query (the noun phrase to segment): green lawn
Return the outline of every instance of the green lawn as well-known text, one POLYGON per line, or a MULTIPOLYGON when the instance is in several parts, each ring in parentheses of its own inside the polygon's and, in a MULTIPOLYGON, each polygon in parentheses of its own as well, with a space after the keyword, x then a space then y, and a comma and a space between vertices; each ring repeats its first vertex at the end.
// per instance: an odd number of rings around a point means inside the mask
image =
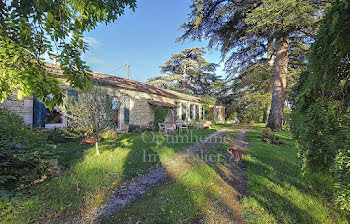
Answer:
MULTIPOLYGON (((278 146, 265 144, 261 141, 262 125, 253 125, 247 137, 250 147, 244 158, 244 162, 248 177, 248 195, 238 204, 235 199, 237 191, 221 178, 223 173, 227 173, 227 161, 221 161, 217 163, 211 163, 200 161, 185 164, 173 170, 168 170, 170 175, 141 199, 132 203, 120 212, 104 222, 109 223, 135 223, 139 221, 143 223, 194 223, 199 221, 228 223, 228 220, 234 220, 241 214, 248 223, 348 223, 345 214, 337 209, 331 202, 331 186, 333 182, 330 177, 318 174, 306 177, 302 176, 295 143, 288 132, 277 133, 284 145, 278 146)), ((61 157, 60 162, 67 169, 56 179, 52 179, 32 187, 29 195, 21 196, 19 191, 17 205, 13 208, 7 206, 6 210, 0 210, 0 223, 26 223, 39 222, 44 223, 50 218, 63 221, 68 217, 77 213, 86 211, 100 204, 110 192, 124 181, 133 177, 162 162, 143 162, 144 149, 146 154, 152 153, 160 156, 173 153, 178 153, 195 143, 161 143, 151 142, 153 136, 150 132, 145 136, 146 144, 142 139, 142 134, 129 134, 120 135, 117 139, 106 139, 101 144, 101 155, 96 157, 94 147, 80 144, 76 142, 63 144, 58 147, 61 157)), ((225 154, 228 144, 215 144, 212 148, 210 154, 225 154)), ((193 132, 193 136, 206 136, 226 126, 222 125, 210 130, 197 130, 193 132)), ((234 137, 236 130, 233 130, 228 136, 234 137)))
POLYGON ((330 199, 332 194, 331 189, 332 182, 331 177, 317 174, 307 177, 303 177, 301 171, 301 163, 297 156, 297 149, 295 143, 288 132, 281 132, 277 134, 281 139, 283 146, 267 145, 261 141, 261 134, 263 130, 262 126, 256 125, 249 133, 247 138, 251 146, 245 157, 244 162, 247 170, 248 180, 248 196, 243 201, 245 219, 250 223, 348 223, 344 214, 335 208, 330 199))
POLYGON ((204 137, 228 125, 216 125, 213 129, 207 130, 193 130, 192 135, 188 134, 189 142, 185 136, 183 143, 168 143, 160 137, 157 143, 157 133, 147 133, 144 137, 144 141, 141 134, 133 133, 120 135, 115 139, 106 139, 100 144, 101 155, 96 156, 94 146, 88 145, 80 145, 79 142, 66 143, 58 145, 57 149, 60 155, 59 162, 66 170, 58 177, 33 186, 25 192, 17 192, 17 199, 14 206, 6 206, 0 209, 0 223, 22 223, 43 222, 48 219, 55 218, 64 219, 77 213, 77 211, 82 212, 92 207, 96 206, 114 189, 125 180, 133 177, 160 163, 160 161, 150 162, 143 162, 144 153, 149 154, 150 153, 161 156, 165 154, 177 153, 182 151, 195 143, 197 138, 204 137))
MULTIPOLYGON (((143 199, 135 201, 118 213, 102 222, 107 224, 120 223, 137 223, 139 220, 142 223, 200 223, 205 220, 208 223, 227 223, 227 220, 231 220, 236 216, 233 214, 228 214, 223 210, 228 210, 232 213, 236 212, 238 205, 235 200, 237 193, 233 188, 220 178, 217 172, 218 167, 222 167, 225 161, 221 159, 217 164, 216 162, 210 163, 197 160, 191 163, 180 161, 176 161, 182 164, 175 169, 167 170, 170 176, 156 187, 146 194, 143 199)), ((228 144, 215 144, 207 155, 222 154, 227 150, 228 144)), ((237 130, 232 130, 232 132, 227 134, 228 137, 233 138, 237 130)))
MULTIPOLYGON (((225 162, 213 164, 197 161, 190 165, 184 164, 184 169, 171 171, 170 177, 146 195, 143 199, 136 201, 109 219, 105 219, 103 223, 142 223, 196 223, 200 222, 215 223, 241 223, 237 216, 241 215, 247 223, 348 223, 345 214, 335 208, 330 199, 332 182, 329 177, 315 174, 307 179, 302 176, 295 143, 288 132, 277 133, 284 145, 278 146, 269 145, 261 142, 262 125, 253 125, 247 137, 251 147, 244 157, 244 163, 247 170, 248 180, 248 194, 238 205, 234 203, 237 191, 225 182, 219 175, 223 170, 225 162)), ((222 153, 226 151, 227 145, 223 144, 214 148, 212 153, 222 153)))

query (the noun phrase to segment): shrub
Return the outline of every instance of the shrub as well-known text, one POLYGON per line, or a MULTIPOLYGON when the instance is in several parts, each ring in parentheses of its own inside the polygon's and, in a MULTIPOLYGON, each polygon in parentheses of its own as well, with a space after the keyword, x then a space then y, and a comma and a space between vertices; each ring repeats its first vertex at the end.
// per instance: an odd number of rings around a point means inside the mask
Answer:
MULTIPOLYGON (((336 201, 336 203, 340 205, 341 208, 350 211, 350 149, 346 150, 344 150, 339 152, 335 159, 335 162, 333 168, 333 173, 335 174, 336 186, 335 184, 336 191, 335 195, 336 201)), ((350 143, 349 141, 348 146, 350 143)))
POLYGON ((332 171, 333 177, 335 181, 335 190, 334 199, 342 208, 350 211, 350 161, 349 157, 350 129, 349 125, 350 121, 350 63, 349 59, 350 51, 350 40, 349 36, 350 24, 350 1, 334 1, 325 16, 316 41, 312 46, 308 57, 309 61, 309 65, 306 72, 302 73, 297 84, 294 87, 292 101, 293 108, 292 115, 292 124, 291 128, 294 136, 297 139, 299 147, 299 154, 303 162, 304 171, 311 171, 320 170, 324 172, 332 171))
POLYGON ((55 148, 51 145, 47 144, 46 139, 46 135, 38 131, 32 130, 29 127, 25 126, 22 119, 14 113, 10 112, 6 110, 0 109, 0 184, 2 189, 9 190, 20 187, 24 187, 29 184, 45 175, 49 175, 49 165, 51 160, 55 158, 55 148))
POLYGON ((54 130, 50 132, 47 138, 48 142, 53 143, 60 143, 72 141, 80 138, 83 137, 84 133, 76 131, 72 129, 68 128, 55 128, 54 130))

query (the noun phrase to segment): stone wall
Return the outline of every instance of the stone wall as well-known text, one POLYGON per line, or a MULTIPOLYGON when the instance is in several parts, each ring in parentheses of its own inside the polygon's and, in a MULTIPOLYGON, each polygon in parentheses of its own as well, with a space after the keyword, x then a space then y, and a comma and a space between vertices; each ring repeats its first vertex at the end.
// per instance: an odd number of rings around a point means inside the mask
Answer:
MULTIPOLYGON (((200 119, 204 118, 203 117, 201 112, 202 104, 180 99, 175 99, 158 95, 115 87, 109 86, 100 86, 111 96, 116 98, 116 100, 119 100, 121 104, 121 108, 118 121, 122 121, 122 129, 125 126, 124 121, 124 100, 129 97, 130 101, 130 120, 129 125, 148 126, 154 123, 154 113, 152 109, 151 105, 148 104, 147 100, 151 100, 180 105, 177 111, 180 112, 182 111, 181 105, 184 103, 186 104, 186 112, 187 116, 186 122, 193 120, 194 114, 190 115, 190 105, 199 105, 199 111, 200 119)), ((11 97, 2 104, 0 104, 0 108, 6 108, 11 111, 15 112, 21 116, 24 120, 26 125, 32 125, 33 121, 33 102, 32 98, 26 98, 20 101, 16 98, 16 92, 11 97)), ((169 113, 165 121, 171 121, 173 117, 172 110, 169 110, 169 113)))
MULTIPOLYGON (((122 111, 124 107, 123 101, 126 97, 130 99, 130 125, 148 126, 154 122, 154 114, 151 105, 148 104, 147 100, 149 99, 151 100, 174 104, 176 102, 180 105, 185 102, 186 106, 187 120, 188 121, 192 120, 193 116, 190 117, 190 105, 199 105, 200 119, 203 117, 201 113, 202 104, 198 103, 194 103, 186 100, 176 99, 148 93, 131 90, 117 88, 109 86, 101 86, 107 91, 109 95, 113 96, 121 101, 121 107, 122 111)), ((165 121, 172 121, 172 113, 169 109, 169 113, 165 121)), ((124 120, 124 115, 123 111, 120 114, 122 122, 124 120)), ((181 112, 181 107, 177 110, 181 112)))
POLYGON ((32 98, 28 98, 26 97, 21 100, 18 100, 17 95, 17 91, 15 91, 8 99, 3 102, 5 103, 0 104, 0 108, 2 109, 6 109, 10 111, 14 112, 23 118, 25 124, 28 125, 32 125, 33 123, 33 102, 32 98))

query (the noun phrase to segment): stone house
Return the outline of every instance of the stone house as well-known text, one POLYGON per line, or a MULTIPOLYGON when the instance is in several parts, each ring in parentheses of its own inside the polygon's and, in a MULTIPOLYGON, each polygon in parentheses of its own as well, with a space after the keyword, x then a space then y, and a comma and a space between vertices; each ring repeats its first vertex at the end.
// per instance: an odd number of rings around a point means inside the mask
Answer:
MULTIPOLYGON (((225 108, 222 106, 215 106, 205 111, 205 102, 199 97, 189 95, 170 90, 159 88, 143 83, 114 76, 97 73, 92 73, 92 80, 94 84, 102 88, 113 98, 112 104, 118 105, 114 109, 118 111, 115 119, 116 127, 121 130, 130 127, 150 127, 154 122, 154 113, 151 105, 165 107, 170 109, 166 121, 182 121, 186 122, 197 121, 205 121, 208 117, 208 113, 212 113, 216 123, 223 123, 225 120, 225 108)), ((35 127, 55 128, 56 127, 65 127, 67 123, 65 117, 57 111, 49 111, 33 94, 33 97, 27 97, 21 100, 18 100, 15 93, 11 97, 2 104, 0 104, 0 108, 5 108, 18 114, 23 117, 25 124, 35 127)), ((79 96, 79 90, 70 89, 68 85, 63 84, 62 86, 67 96, 79 96)), ((51 64, 47 64, 47 68, 51 74, 62 75, 61 71, 57 65, 51 64)))

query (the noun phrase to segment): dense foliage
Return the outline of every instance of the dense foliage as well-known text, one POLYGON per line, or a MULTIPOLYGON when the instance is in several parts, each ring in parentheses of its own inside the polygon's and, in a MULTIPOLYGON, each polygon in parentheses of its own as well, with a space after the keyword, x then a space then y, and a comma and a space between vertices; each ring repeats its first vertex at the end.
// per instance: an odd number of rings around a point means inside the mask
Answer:
POLYGON ((56 158, 54 146, 47 143, 46 139, 47 137, 38 131, 34 131, 24 125, 23 120, 15 114, 6 110, 1 109, 0 112, 0 190, 13 190, 16 188, 22 188, 45 176, 50 176, 50 163, 56 158))
POLYGON ((350 2, 345 0, 336 0, 326 15, 316 41, 312 46, 309 58, 310 64, 307 71, 302 74, 298 83, 294 89, 292 123, 292 131, 299 144, 301 158, 302 158, 305 171, 312 170, 321 170, 325 172, 331 170, 337 183, 335 186, 336 190, 335 199, 340 205, 344 209, 350 210, 350 108, 350 2))
POLYGON ((257 63, 244 70, 238 75, 230 74, 228 84, 222 90, 223 93, 219 99, 219 102, 226 105, 226 112, 231 119, 237 119, 241 122, 247 123, 252 122, 266 122, 270 110, 271 100, 271 94, 273 82, 273 68, 265 63, 257 63))
POLYGON ((326 4, 324 1, 307 1, 287 0, 283 1, 267 0, 245 0, 239 1, 217 0, 193 0, 192 9, 187 22, 180 27, 184 30, 184 34, 178 40, 188 39, 197 40, 209 39, 209 47, 216 47, 220 49, 223 57, 227 57, 226 66, 229 69, 233 69, 240 73, 247 68, 257 63, 268 63, 273 66, 274 74, 271 78, 274 80, 272 92, 271 112, 269 115, 268 125, 274 129, 282 129, 283 110, 286 97, 287 77, 289 63, 293 63, 296 66, 302 64, 305 59, 305 51, 309 45, 323 9, 326 4))
POLYGON ((167 116, 168 116, 169 112, 169 108, 162 107, 154 105, 152 105, 152 107, 154 114, 154 126, 157 131, 159 128, 158 124, 160 123, 164 123, 167 116))
POLYGON ((61 68, 64 72, 64 76, 73 87, 82 88, 88 86, 89 78, 88 67, 85 62, 81 59, 81 55, 87 50, 88 46, 83 36, 84 32, 92 30, 100 23, 107 23, 115 21, 119 16, 123 14, 126 7, 135 8, 135 0, 82 1, 80 0, 60 0, 62 1, 48 0, 43 1, 35 0, 31 1, 5 0, 0 0, 0 102, 7 98, 14 89, 18 89, 18 97, 20 98, 24 95, 30 96, 34 92, 47 105, 58 105, 62 102, 63 92, 60 87, 58 78, 52 74, 48 74, 42 61, 44 56, 58 59, 61 68), (54 98, 48 98, 50 94, 54 95, 54 98))
POLYGON ((224 83, 215 73, 216 67, 217 69, 217 64, 207 62, 204 56, 206 52, 204 48, 198 47, 191 48, 185 49, 179 53, 172 54, 171 58, 166 62, 164 66, 161 66, 161 71, 164 75, 149 79, 148 82, 149 84, 164 88, 192 94, 196 95, 209 96, 213 96, 217 93, 220 88, 224 83))

